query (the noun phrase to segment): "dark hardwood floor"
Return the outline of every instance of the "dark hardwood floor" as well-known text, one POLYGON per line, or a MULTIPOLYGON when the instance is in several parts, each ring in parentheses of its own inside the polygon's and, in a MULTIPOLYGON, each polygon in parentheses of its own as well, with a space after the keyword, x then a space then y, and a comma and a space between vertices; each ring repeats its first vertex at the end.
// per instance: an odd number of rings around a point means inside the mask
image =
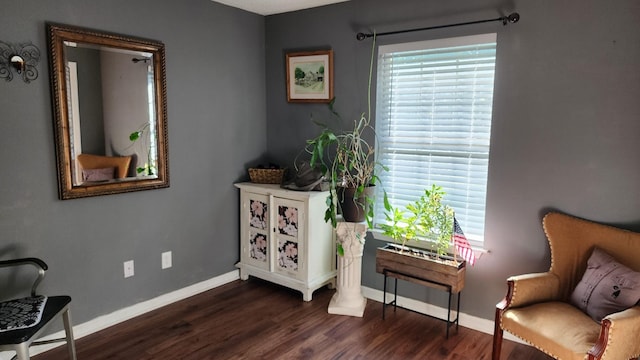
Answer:
MULTIPOLYGON (((335 291, 324 288, 316 291, 312 302, 304 302, 300 293, 256 279, 236 281, 159 309, 77 340, 77 354, 79 360, 123 359, 130 360, 159 359, 341 359, 447 359, 451 360, 474 359, 491 359, 492 336, 462 327, 456 332, 453 326, 449 340, 445 339, 445 323, 414 312, 398 308, 396 312, 387 307, 386 320, 381 319, 382 304, 369 300, 363 318, 327 314, 328 302, 335 291)), ((502 359, 519 360, 547 360, 552 359, 533 348, 505 340, 502 359)), ((67 359, 66 347, 62 346, 32 358, 36 360, 67 359)))

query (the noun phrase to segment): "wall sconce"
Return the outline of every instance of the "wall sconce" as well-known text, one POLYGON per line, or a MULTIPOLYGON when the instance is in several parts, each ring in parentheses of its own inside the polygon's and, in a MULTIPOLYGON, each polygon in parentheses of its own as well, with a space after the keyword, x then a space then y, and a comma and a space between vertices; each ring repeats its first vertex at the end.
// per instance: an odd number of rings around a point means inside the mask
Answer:
POLYGON ((38 77, 38 72, 36 67, 40 58, 40 52, 37 47, 30 42, 16 44, 12 43, 7 43, 0 41, 0 78, 4 78, 8 82, 13 79, 13 71, 20 75, 25 82, 29 83, 38 77))

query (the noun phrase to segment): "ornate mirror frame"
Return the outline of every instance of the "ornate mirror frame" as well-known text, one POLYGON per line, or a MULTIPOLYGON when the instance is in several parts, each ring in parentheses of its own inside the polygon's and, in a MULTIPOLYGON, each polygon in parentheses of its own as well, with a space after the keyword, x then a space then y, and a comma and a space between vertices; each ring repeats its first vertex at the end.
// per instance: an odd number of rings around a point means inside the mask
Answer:
MULTIPOLYGON (((55 144, 57 167, 59 196, 61 200, 93 196, 105 195, 169 187, 166 99, 165 56, 164 44, 157 41, 59 24, 47 23, 47 27, 54 122, 55 144), (74 171, 75 161, 72 140, 72 124, 69 112, 72 98, 67 83, 68 76, 65 44, 81 44, 97 48, 107 48, 128 53, 138 53, 148 55, 153 68, 153 101, 155 106, 151 107, 151 96, 147 105, 151 110, 149 115, 155 122, 155 149, 157 157, 153 165, 153 171, 149 170, 149 176, 133 176, 107 181, 82 182, 74 181, 74 171)), ((134 63, 143 60, 132 58, 134 63)), ((151 145, 145 148, 150 153, 151 145)), ((147 125, 153 125, 153 121, 148 121, 147 125)), ((137 138, 129 137, 132 142, 137 138)), ((147 85, 151 84, 151 76, 147 85)))

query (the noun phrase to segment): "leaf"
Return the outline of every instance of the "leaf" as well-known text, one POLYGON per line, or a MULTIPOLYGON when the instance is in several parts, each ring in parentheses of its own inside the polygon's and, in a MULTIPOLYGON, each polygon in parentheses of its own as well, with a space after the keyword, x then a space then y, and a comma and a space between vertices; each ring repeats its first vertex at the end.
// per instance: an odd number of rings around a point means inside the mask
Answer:
POLYGON ((140 131, 134 131, 136 132, 132 132, 129 137, 130 141, 135 141, 139 139, 141 135, 142 132, 140 131))
POLYGON ((331 141, 329 142, 333 143, 338 141, 338 138, 334 133, 327 130, 327 138, 331 141))
POLYGON ((330 221, 333 228, 337 228, 337 221, 336 208, 334 204, 334 200, 332 191, 330 194, 326 199, 326 203, 327 207, 325 211, 325 215, 324 218, 325 222, 329 222, 330 221))
POLYGON ((369 202, 368 210, 366 216, 366 221, 369 228, 372 229, 374 228, 373 221, 374 215, 374 211, 373 209, 374 207, 372 203, 372 200, 367 201, 369 202))
POLYGON ((337 254, 340 256, 344 256, 344 248, 343 248, 341 243, 337 243, 337 254))
POLYGON ((329 102, 328 105, 329 111, 336 115, 338 114, 336 110, 335 111, 334 106, 336 98, 337 97, 333 97, 329 102))

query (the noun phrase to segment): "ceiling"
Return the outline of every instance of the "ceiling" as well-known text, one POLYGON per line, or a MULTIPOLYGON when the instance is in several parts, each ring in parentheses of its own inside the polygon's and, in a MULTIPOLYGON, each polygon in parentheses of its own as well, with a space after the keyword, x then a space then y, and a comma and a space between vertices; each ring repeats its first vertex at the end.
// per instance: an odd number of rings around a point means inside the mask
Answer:
POLYGON ((213 0, 213 1, 233 7, 238 8, 261 15, 269 15, 293 11, 310 8, 317 7, 340 2, 348 1, 350 0, 213 0))

